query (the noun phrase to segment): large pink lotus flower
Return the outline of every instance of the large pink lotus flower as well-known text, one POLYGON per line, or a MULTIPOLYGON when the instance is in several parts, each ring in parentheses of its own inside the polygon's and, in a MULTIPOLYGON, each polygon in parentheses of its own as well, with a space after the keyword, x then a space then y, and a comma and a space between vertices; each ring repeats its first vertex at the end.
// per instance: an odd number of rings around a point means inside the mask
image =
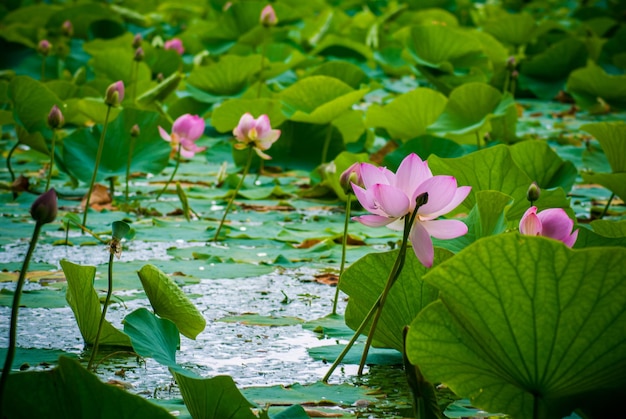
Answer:
POLYGON ((241 150, 249 147, 253 147, 258 156, 267 160, 272 158, 268 155, 263 152, 269 149, 274 142, 280 137, 281 131, 271 128, 269 117, 263 114, 256 119, 249 113, 245 113, 240 119, 238 125, 234 128, 233 133, 238 142, 234 144, 235 148, 241 150))
POLYGON ((562 208, 555 208, 547 209, 537 213, 537 207, 533 206, 528 209, 520 220, 519 229, 522 234, 529 235, 539 235, 559 240, 569 247, 573 246, 577 239, 579 230, 572 231, 574 223, 562 208))
POLYGON ((185 114, 175 120, 172 127, 172 133, 168 134, 162 127, 158 126, 161 137, 166 141, 170 142, 174 150, 178 149, 178 145, 181 145, 180 153, 183 158, 191 158, 197 153, 205 150, 207 147, 199 147, 195 144, 196 140, 202 136, 205 127, 205 123, 203 119, 197 115, 185 114))
POLYGON ((172 38, 172 39, 165 42, 164 45, 164 49, 169 50, 175 50, 179 55, 183 55, 184 51, 184 48, 182 40, 178 38, 172 38))
POLYGON ((396 230, 404 230, 404 218, 412 214, 416 206, 416 198, 425 193, 429 194, 427 202, 419 207, 409 235, 415 254, 422 264, 429 268, 433 265, 434 249, 431 236, 440 239, 451 239, 467 234, 468 228, 461 220, 436 219, 457 207, 467 196, 472 188, 468 186, 457 187, 457 180, 451 176, 433 176, 426 161, 422 161, 416 154, 412 153, 403 160, 395 174, 384 167, 379 167, 366 163, 361 163, 361 172, 364 188, 353 184, 354 192, 361 205, 372 214, 352 218, 365 225, 375 227, 384 226, 396 230))

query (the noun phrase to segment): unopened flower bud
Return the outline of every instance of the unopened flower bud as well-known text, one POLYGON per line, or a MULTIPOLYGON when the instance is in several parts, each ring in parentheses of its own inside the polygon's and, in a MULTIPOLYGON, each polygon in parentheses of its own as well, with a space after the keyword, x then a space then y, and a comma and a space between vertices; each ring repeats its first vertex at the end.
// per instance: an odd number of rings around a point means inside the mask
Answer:
POLYGON ((527 199, 531 204, 538 200, 540 196, 541 191, 540 188, 536 182, 532 182, 527 191, 527 199))
POLYGON ((142 44, 143 39, 142 35, 138 33, 138 34, 135 35, 132 42, 132 47, 135 49, 139 48, 142 44))
POLYGON ((516 67, 516 59, 514 56, 510 56, 507 60, 506 66, 509 71, 513 71, 516 67))
POLYGON ((352 183, 363 188, 363 181, 361 175, 361 164, 362 163, 358 162, 353 164, 344 171, 341 175, 339 181, 341 186, 345 193, 352 193, 352 183))
POLYGON ((48 56, 52 48, 52 45, 49 41, 44 39, 40 41, 37 47, 37 52, 44 56, 48 56))
POLYGON ((260 17, 260 22, 263 26, 268 27, 272 27, 277 25, 278 21, 275 11, 271 5, 267 5, 262 9, 260 17))
POLYGON ((115 107, 119 106, 122 102, 124 97, 124 85, 122 81, 117 81, 109 86, 106 91, 105 98, 105 103, 109 106, 115 107))
POLYGON ((64 124, 64 117, 61 111, 58 107, 57 105, 53 105, 48 115, 48 124, 52 129, 61 128, 64 124))
POLYGON ((140 134, 140 127, 137 125, 139 124, 136 124, 132 126, 130 133, 131 137, 137 138, 140 134))
POLYGON ((135 51, 134 57, 134 61, 139 62, 143 61, 145 55, 144 51, 142 47, 138 47, 135 51))
POLYGON ((163 72, 162 74, 161 72, 157 74, 156 79, 157 83, 161 83, 164 79, 163 72))
POLYGON ((55 220, 57 213, 57 195, 55 189, 51 188, 46 192, 39 196, 32 204, 30 211, 32 218, 39 224, 44 224, 52 222, 55 220))
POLYGON ((61 32, 64 36, 68 37, 72 37, 74 32, 73 26, 70 20, 65 20, 61 26, 61 32))
POLYGON ((517 79, 519 76, 519 72, 517 70, 513 70, 515 71, 512 71, 511 76, 512 79, 517 79))

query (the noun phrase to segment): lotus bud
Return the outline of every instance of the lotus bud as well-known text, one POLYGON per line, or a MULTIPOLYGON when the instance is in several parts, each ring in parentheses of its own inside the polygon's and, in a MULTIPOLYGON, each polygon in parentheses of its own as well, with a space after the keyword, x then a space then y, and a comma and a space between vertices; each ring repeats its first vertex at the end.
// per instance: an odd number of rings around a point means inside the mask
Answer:
POLYGON ((532 182, 527 191, 527 200, 532 204, 539 199, 541 191, 540 188, 536 182, 532 182))
POLYGON ((64 117, 61 111, 58 107, 57 105, 53 105, 48 115, 48 125, 53 129, 61 128, 64 124, 64 117))
POLYGON ((514 56, 510 56, 507 60, 506 66, 509 71, 513 71, 516 67, 516 60, 514 56))
POLYGON ((44 39, 40 41, 37 47, 37 52, 44 56, 48 56, 52 48, 52 45, 49 41, 44 39))
POLYGON ((161 72, 157 74, 156 79, 157 83, 159 83, 163 82, 164 78, 163 72, 162 74, 161 72))
POLYGON ((137 123, 136 125, 133 125, 130 131, 130 133, 131 137, 135 138, 139 136, 140 134, 140 128, 137 123))
POLYGON ((345 193, 352 193, 352 183, 363 188, 363 181, 361 175, 361 164, 362 163, 358 162, 353 164, 344 171, 341 175, 339 181, 341 186, 345 193))
POLYGON ((70 20, 65 20, 61 26, 61 32, 64 36, 68 37, 72 37, 74 32, 73 26, 70 20))
POLYGON ((32 204, 30 211, 32 218, 39 224, 44 224, 52 222, 55 220, 57 213, 57 195, 55 189, 51 188, 46 192, 39 196, 32 204))
POLYGON ((184 47, 182 42, 183 41, 178 38, 174 38, 170 40, 169 40, 164 43, 164 49, 168 50, 172 50, 176 51, 179 55, 183 55, 184 51, 184 47))
POLYGON ((122 81, 117 81, 109 86, 106 91, 105 98, 105 102, 108 106, 115 107, 119 106, 122 102, 124 97, 124 85, 122 81))
POLYGON ((142 47, 138 47, 135 51, 134 57, 134 61, 139 62, 143 61, 145 55, 144 51, 142 47))
POLYGON ((139 48, 142 44, 143 39, 142 35, 138 33, 138 34, 135 35, 132 42, 132 47, 135 49, 139 48))
POLYGON ((265 27, 272 27, 277 25, 278 21, 275 11, 271 5, 267 5, 262 9, 260 17, 260 23, 265 27))
POLYGON ((517 70, 513 70, 515 71, 512 71, 511 76, 512 79, 517 79, 519 76, 519 72, 517 70))

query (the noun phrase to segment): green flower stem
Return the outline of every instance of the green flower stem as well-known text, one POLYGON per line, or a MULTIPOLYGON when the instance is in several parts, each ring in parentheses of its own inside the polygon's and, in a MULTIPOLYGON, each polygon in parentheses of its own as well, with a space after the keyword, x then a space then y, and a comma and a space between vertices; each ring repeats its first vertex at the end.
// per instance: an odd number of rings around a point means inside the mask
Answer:
POLYGON ((322 158, 321 162, 322 164, 326 163, 329 148, 332 136, 332 123, 329 123, 327 131, 325 140, 322 151, 322 158))
POLYGON ((481 141, 479 131, 476 131, 475 134, 476 135, 477 149, 480 150, 481 148, 481 141))
POLYGON ((362 375, 367 356, 373 339, 378 322, 382 313, 383 308, 390 290, 397 280, 404 266, 409 234, 419 206, 416 206, 416 208, 410 217, 405 217, 405 222, 403 236, 401 246, 393 267, 391 271, 386 285, 380 297, 380 301, 376 313, 373 318, 361 359, 357 375, 362 375))
POLYGON ((131 98, 133 103, 135 103, 136 99, 137 86, 137 76, 138 72, 139 62, 135 60, 134 59, 132 64, 131 71, 131 98))
POLYGON ((47 177, 46 188, 45 186, 45 191, 48 191, 50 185, 53 167, 54 165, 55 141, 56 135, 56 131, 54 128, 52 131, 51 151, 50 154, 50 165, 47 177))
POLYGON ((6 384, 11 368, 15 354, 18 313, 22 289, 25 281, 25 276, 41 230, 43 223, 36 223, 30 243, 18 279, 16 289, 14 295, 11 313, 10 326, 9 345, 7 349, 7 353, 4 365, 0 379, 0 405, 2 405, 6 384))
POLYGON ((107 112, 106 114, 102 132, 99 142, 93 174, 91 179, 90 186, 87 196, 86 201, 83 217, 83 226, 87 228, 87 216, 88 214, 91 196, 95 183, 101 158, 107 129, 111 106, 107 106, 107 112))
POLYGON ((43 82, 45 78, 45 74, 46 58, 48 57, 44 56, 42 58, 41 70, 41 74, 40 81, 43 82))
POLYGON ((129 148, 129 152, 127 161, 126 174, 125 196, 125 202, 128 203, 129 197, 129 185, 130 169, 132 160, 132 156, 134 149, 135 141, 135 137, 131 136, 129 148))
POLYGON ((346 256, 346 252, 348 233, 349 219, 350 221, 351 204, 352 194, 347 192, 347 197, 345 213, 344 230, 343 234, 342 249, 342 256, 338 280, 336 287, 334 299, 333 304, 332 314, 335 315, 337 310, 337 306, 339 294, 341 278, 343 274, 345 265, 346 256))
POLYGON ((269 33, 269 28, 263 28, 266 30, 263 32, 264 36, 261 53, 261 62, 259 74, 259 83, 257 91, 257 98, 261 97, 262 88, 264 81, 263 76, 263 72, 265 67, 264 63, 265 63, 266 52, 267 48, 267 44, 265 39, 267 34, 269 33))
POLYGON ((180 164, 181 154, 180 155, 182 144, 183 143, 179 143, 177 150, 177 155, 176 162, 174 170, 171 175, 164 187, 159 193, 156 198, 157 201, 167 189, 173 180, 176 174, 180 164))
POLYGON ((221 229, 224 223, 228 213, 240 189, 244 182, 244 180, 249 171, 251 164, 254 151, 252 147, 250 147, 247 162, 243 172, 240 180, 236 187, 236 188, 228 203, 222 218, 219 224, 213 239, 214 242, 217 242, 221 229))
MULTIPOLYGON (((108 269, 108 288, 107 293, 102 311, 98 329, 95 339, 92 352, 88 364, 87 369, 90 370, 92 366, 96 356, 98 350, 99 342, 100 337, 103 326, 105 320, 106 314, 111 297, 112 293, 113 279, 113 264, 115 252, 113 250, 113 246, 111 246, 109 258, 108 269)), ((116 238, 111 240, 116 241, 116 238)))
MULTIPOLYGON (((11 182, 14 183, 16 179, 15 174, 12 168, 11 161, 12 156, 17 149, 19 145, 19 141, 17 141, 13 147, 10 150, 7 157, 6 165, 11 177, 11 182)), ((13 191, 13 199, 17 199, 17 192, 13 191)))
POLYGON ((610 197, 599 218, 601 219, 606 215, 611 204, 615 196, 615 193, 612 193, 610 197))

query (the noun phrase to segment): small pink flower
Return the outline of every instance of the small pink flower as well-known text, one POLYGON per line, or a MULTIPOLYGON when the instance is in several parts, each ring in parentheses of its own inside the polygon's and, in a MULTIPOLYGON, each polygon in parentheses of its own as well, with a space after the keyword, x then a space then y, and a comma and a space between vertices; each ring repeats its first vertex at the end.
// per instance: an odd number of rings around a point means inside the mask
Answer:
POLYGON ((352 184, 354 192, 361 205, 372 214, 352 218, 355 220, 371 227, 386 226, 391 229, 404 230, 404 218, 412 214, 416 206, 416 198, 425 193, 429 194, 427 202, 418 208, 414 223, 411 227, 409 238, 416 256, 424 266, 431 267, 433 263, 434 249, 431 236, 440 239, 452 239, 466 234, 468 230, 465 224, 458 220, 436 219, 457 207, 467 196, 472 188, 468 186, 457 187, 456 179, 451 176, 433 176, 426 161, 422 161, 416 154, 412 153, 403 160, 395 174, 384 167, 379 167, 366 163, 361 163, 361 174, 364 187, 352 184))
POLYGON ((352 192, 351 184, 355 184, 359 186, 363 187, 363 182, 361 174, 361 163, 358 162, 353 164, 349 167, 342 173, 340 177, 339 182, 344 191, 348 192, 352 192))
POLYGON ((260 22, 263 26, 268 27, 275 26, 278 22, 277 16, 272 6, 268 4, 268 5, 263 8, 260 15, 260 22))
POLYGON ((37 50, 40 54, 44 56, 48 56, 49 55, 52 48, 52 45, 48 40, 44 39, 38 43, 37 50))
POLYGON ((249 147, 253 147, 258 156, 267 160, 272 158, 263 152, 269 149, 274 142, 280 137, 281 131, 271 128, 269 117, 265 114, 256 119, 249 113, 245 113, 240 119, 238 125, 234 128, 233 133, 238 142, 234 144, 235 148, 241 150, 249 147))
POLYGON ((574 223, 562 208, 557 208, 547 209, 537 213, 537 207, 533 206, 528 209, 520 220, 519 231, 523 234, 528 235, 548 237, 563 242, 567 247, 572 247, 576 241, 579 230, 572 231, 574 223))
POLYGON ((167 50, 175 50, 179 55, 183 55, 184 51, 184 47, 182 42, 183 41, 178 38, 174 38, 165 42, 164 47, 167 50))
POLYGON ((195 144, 196 140, 202 136, 205 127, 205 123, 203 119, 197 115, 185 114, 175 120, 172 129, 172 133, 168 134, 162 127, 158 127, 161 137, 166 141, 170 142, 173 149, 177 151, 179 144, 181 145, 180 152, 181 156, 185 158, 191 158, 197 153, 205 150, 207 147, 199 147, 195 144))
POLYGON ((72 37, 72 36, 74 32, 73 26, 71 22, 72 21, 67 20, 62 23, 61 30, 62 34, 68 37, 72 37))
POLYGON ((118 106, 123 102, 125 91, 125 87, 123 81, 117 81, 117 82, 110 84, 105 93, 105 103, 110 106, 114 107, 118 106))

